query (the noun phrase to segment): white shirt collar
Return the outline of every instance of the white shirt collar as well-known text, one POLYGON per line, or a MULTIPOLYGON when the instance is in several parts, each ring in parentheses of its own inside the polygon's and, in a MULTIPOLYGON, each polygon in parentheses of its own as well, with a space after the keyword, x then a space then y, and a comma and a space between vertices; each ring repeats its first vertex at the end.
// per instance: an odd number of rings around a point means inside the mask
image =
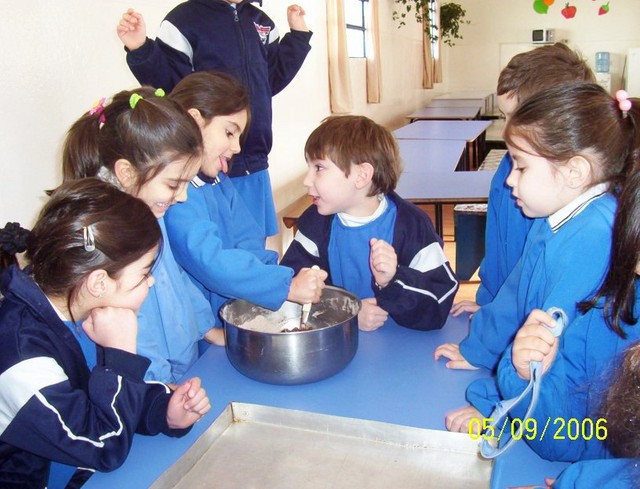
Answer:
POLYGON ((343 225, 347 227, 359 227, 369 223, 373 221, 382 215, 386 210, 388 206, 387 200, 383 194, 379 195, 380 203, 374 213, 369 216, 359 217, 361 216, 353 216, 346 213, 337 213, 337 215, 343 225))
POLYGON ((66 322, 70 321, 70 319, 66 318, 63 314, 55 305, 49 298, 49 297, 45 295, 46 298, 49 303, 58 316, 61 321, 66 322))
POLYGON ((575 199, 553 214, 548 217, 548 222, 554 233, 567 222, 584 210, 590 203, 605 194, 608 190, 608 183, 601 183, 591 187, 575 199))

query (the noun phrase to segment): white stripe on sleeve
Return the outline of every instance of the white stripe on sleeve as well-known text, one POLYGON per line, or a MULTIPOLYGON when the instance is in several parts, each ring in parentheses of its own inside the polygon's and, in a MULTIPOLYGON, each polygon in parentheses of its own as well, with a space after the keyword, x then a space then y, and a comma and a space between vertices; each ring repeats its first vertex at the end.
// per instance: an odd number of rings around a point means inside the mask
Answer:
POLYGON ((295 241, 299 242, 308 253, 315 257, 319 257, 319 251, 316 243, 311 240, 298 230, 295 235, 295 241))
POLYGON ((188 57, 193 69, 193 49, 186 37, 172 24, 165 20, 161 24, 157 36, 157 37, 174 49, 184 54, 188 57))
POLYGON ((46 387, 66 381, 68 378, 62 368, 51 357, 36 357, 15 364, 0 375, 0 435, 6 429, 18 412, 37 392, 46 387))

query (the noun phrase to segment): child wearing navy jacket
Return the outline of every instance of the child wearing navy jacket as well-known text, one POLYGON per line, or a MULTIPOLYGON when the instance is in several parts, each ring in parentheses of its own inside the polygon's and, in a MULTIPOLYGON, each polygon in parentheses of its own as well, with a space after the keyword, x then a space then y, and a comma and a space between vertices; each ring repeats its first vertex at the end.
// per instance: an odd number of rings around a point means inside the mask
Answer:
POLYGON ((287 9, 287 17, 291 31, 281 38, 273 21, 249 0, 190 0, 180 4, 168 13, 161 25, 155 41, 146 38, 146 28, 141 15, 131 9, 124 13, 117 31, 128 52, 127 63, 140 84, 163 88, 169 93, 181 79, 192 72, 208 70, 220 71, 232 75, 244 84, 249 90, 252 119, 241 154, 236 155, 228 174, 234 179, 234 185, 248 206, 265 236, 276 235, 278 228, 268 172, 268 156, 272 146, 272 97, 284 89, 296 75, 311 48, 309 44, 311 36, 304 19, 304 9, 294 4, 287 9))
POLYGON ((304 182, 314 202, 298 220, 295 239, 280 263, 296 270, 315 265, 329 272, 328 281, 353 292, 362 299, 362 308, 358 316, 359 328, 368 331, 375 330, 389 321, 412 329, 427 330, 442 328, 459 285, 429 218, 423 211, 399 197, 394 191, 400 174, 399 149, 390 132, 364 116, 341 116, 327 118, 308 138, 305 148, 308 169, 304 182))
POLYGON ((211 408, 198 378, 187 379, 173 392, 162 383, 146 383, 142 380, 150 360, 136 354, 137 312, 153 283, 151 269, 162 239, 158 221, 145 203, 97 179, 88 178, 65 184, 54 192, 25 243, 17 244, 18 233, 0 233, 0 255, 7 264, 6 255, 25 250, 31 267, 23 271, 13 264, 2 275, 2 299, 0 306, 0 487, 25 487, 40 489, 47 487, 51 461, 77 468, 69 487, 79 487, 94 471, 112 471, 124 462, 132 445, 134 433, 181 436, 211 408))

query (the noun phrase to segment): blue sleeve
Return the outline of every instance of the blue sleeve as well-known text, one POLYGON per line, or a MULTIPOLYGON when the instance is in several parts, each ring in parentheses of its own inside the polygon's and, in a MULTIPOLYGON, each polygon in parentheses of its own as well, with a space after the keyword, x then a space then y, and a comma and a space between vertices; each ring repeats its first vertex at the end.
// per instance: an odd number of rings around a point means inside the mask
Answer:
POLYGON ((207 289, 217 294, 231 299, 241 298, 270 309, 278 309, 286 299, 293 275, 293 270, 284 266, 265 264, 252 252, 232 246, 226 247, 223 238, 226 227, 229 233, 234 232, 234 222, 215 222, 210 219, 206 211, 206 202, 201 191, 190 192, 188 201, 171 207, 167 213, 165 220, 173 252, 179 264, 193 277, 207 289))
POLYGON ((491 377, 479 379, 471 383, 467 388, 465 395, 468 402, 479 411, 485 417, 489 417, 495 407, 501 400, 500 394, 496 382, 496 377, 491 377))
POLYGON ((468 362, 477 367, 484 367, 492 370, 496 367, 501 355, 509 344, 521 324, 517 312, 517 287, 520 280, 522 263, 519 263, 500 290, 494 301, 480 308, 471 319, 468 336, 459 344, 461 353, 468 362))
POLYGON ((159 312, 156 306, 157 299, 152 287, 138 314, 138 331, 136 351, 140 355, 150 360, 150 364, 145 375, 145 379, 154 381, 165 382, 175 382, 171 365, 169 361, 168 347, 166 344, 166 336, 159 312))
POLYGON ((480 265, 479 275, 481 282, 476 295, 476 302, 482 306, 492 301, 520 258, 522 254, 528 232, 531 227, 533 220, 523 215, 511 193, 511 188, 505 183, 511 170, 512 161, 508 152, 501 161, 492 180, 488 202, 485 238, 485 255, 480 265))
POLYGON ((292 31, 283 36, 283 38, 274 41, 269 44, 268 51, 269 79, 272 95, 273 96, 283 90, 293 79, 299 70, 311 48, 309 42, 312 35, 312 32, 292 31))
POLYGON ((578 462, 571 465, 563 471, 553 484, 553 489, 590 489, 594 488, 603 489, 629 489, 635 487, 640 479, 640 459, 606 459, 602 460, 590 460, 578 462))

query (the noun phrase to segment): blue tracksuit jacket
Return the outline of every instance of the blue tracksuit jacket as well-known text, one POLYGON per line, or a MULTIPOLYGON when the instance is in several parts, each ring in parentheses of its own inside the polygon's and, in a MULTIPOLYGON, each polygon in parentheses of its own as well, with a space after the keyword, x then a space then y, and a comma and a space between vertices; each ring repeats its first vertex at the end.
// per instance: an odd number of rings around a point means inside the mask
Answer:
POLYGON ((110 471, 121 465, 130 451, 134 433, 180 435, 189 430, 170 430, 166 421, 166 411, 170 395, 167 387, 162 384, 146 384, 142 379, 149 362, 146 358, 115 349, 97 347, 97 366, 90 371, 78 342, 71 331, 62 321, 38 286, 23 272, 13 265, 3 273, 2 282, 3 301, 0 305, 0 487, 45 488, 51 460, 84 468, 83 471, 110 471))
POLYGON ((609 265, 613 222, 616 209, 616 199, 612 194, 604 192, 605 184, 593 187, 549 218, 536 219, 528 235, 522 257, 492 302, 483 306, 471 319, 469 334, 460 344, 460 352, 472 365, 494 369, 503 353, 530 312, 536 308, 547 310, 552 305, 566 310, 570 323, 576 316, 578 302, 592 296, 601 284, 609 265))
MULTIPOLYGON (((399 197, 394 191, 386 196, 396 205, 397 211, 392 243, 398 257, 398 269, 393 281, 381 290, 375 286, 371 274, 369 279, 378 305, 387 312, 396 323, 413 329, 426 330, 441 328, 447 319, 458 286, 458 282, 442 249, 442 245, 433 228, 431 221, 423 211, 399 197)), ((316 207, 312 205, 300 217, 297 223, 298 230, 295 239, 283 257, 281 264, 292 267, 296 272, 302 268, 317 265, 330 273, 326 283, 342 286, 342 284, 333 282, 331 271, 332 258, 329 254, 329 245, 333 219, 336 215, 326 216, 319 215, 316 207)))
POLYGON ((277 253, 264 249, 264 240, 261 232, 243 201, 238 195, 230 178, 221 173, 217 179, 209 179, 203 175, 196 177, 188 187, 188 201, 171 206, 165 216, 165 222, 172 250, 177 261, 186 271, 210 302, 213 311, 217 314, 221 305, 228 299, 240 298, 271 309, 278 309, 286 299, 294 272, 289 268, 277 265, 277 253))
POLYGON ((521 211, 511 193, 511 188, 505 183, 512 167, 512 162, 509 152, 502 159, 492 180, 488 202, 485 238, 485 255, 480 265, 479 275, 481 282, 476 295, 476 302, 481 306, 491 302, 521 257, 528 232, 534 220, 526 217, 521 211))

